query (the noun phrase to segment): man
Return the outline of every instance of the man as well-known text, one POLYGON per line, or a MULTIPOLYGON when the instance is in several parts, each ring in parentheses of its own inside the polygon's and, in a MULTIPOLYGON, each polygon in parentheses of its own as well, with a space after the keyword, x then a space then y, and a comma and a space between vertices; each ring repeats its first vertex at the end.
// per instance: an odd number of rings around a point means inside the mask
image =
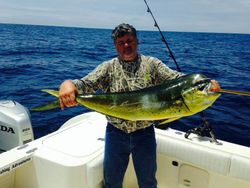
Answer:
MULTIPOLYGON (((137 34, 135 28, 128 24, 120 24, 113 30, 112 35, 118 56, 101 64, 93 71, 86 76, 78 80, 67 80, 62 83, 59 91, 61 108, 69 107, 77 105, 75 98, 76 93, 93 93, 100 89, 104 92, 115 92, 132 91, 160 84, 167 80, 177 78, 183 74, 170 69, 157 58, 141 55, 138 51, 138 43, 137 34)), ((121 188, 124 176, 128 163, 130 153, 132 157, 139 185, 140 188, 157 188, 157 181, 155 177, 156 171, 156 143, 154 129, 151 121, 128 121, 107 116, 108 124, 106 129, 105 144, 104 167, 105 188, 121 188)), ((219 87, 216 81, 213 88, 219 87)))

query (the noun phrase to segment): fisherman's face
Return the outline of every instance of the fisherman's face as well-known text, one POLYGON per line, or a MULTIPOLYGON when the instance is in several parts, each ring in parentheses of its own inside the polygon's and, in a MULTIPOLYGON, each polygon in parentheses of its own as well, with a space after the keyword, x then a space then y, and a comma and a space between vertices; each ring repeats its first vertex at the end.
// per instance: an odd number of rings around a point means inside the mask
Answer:
POLYGON ((130 34, 126 35, 123 35, 125 36, 116 39, 115 44, 117 51, 119 56, 122 61, 133 61, 137 59, 138 51, 137 53, 138 42, 137 38, 130 34))

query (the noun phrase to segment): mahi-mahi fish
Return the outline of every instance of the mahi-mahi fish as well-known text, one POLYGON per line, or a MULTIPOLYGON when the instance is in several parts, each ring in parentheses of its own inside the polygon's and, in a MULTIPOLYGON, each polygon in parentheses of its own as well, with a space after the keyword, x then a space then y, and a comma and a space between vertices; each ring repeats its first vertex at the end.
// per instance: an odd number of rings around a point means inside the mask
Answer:
MULTIPOLYGON (((204 110, 212 105, 221 94, 220 93, 211 91, 211 80, 204 75, 200 74, 191 74, 167 81, 163 84, 139 90, 126 92, 91 94, 78 94, 76 97, 76 101, 80 104, 90 109, 109 116, 131 121, 146 120, 159 121, 164 120, 164 123, 170 122, 184 117, 193 115, 204 110)), ((58 99, 57 101, 38 107, 31 109, 34 111, 42 111, 60 107, 58 99)), ((59 91, 46 89, 43 91, 59 98, 59 91)))

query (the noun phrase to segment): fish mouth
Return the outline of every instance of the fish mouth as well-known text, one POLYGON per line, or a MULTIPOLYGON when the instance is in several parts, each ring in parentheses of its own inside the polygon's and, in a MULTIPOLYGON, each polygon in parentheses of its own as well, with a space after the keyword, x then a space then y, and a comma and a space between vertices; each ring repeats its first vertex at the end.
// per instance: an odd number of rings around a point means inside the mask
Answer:
POLYGON ((197 87, 198 91, 199 94, 204 95, 214 95, 212 94, 216 93, 211 90, 212 87, 212 83, 210 78, 206 78, 196 81, 195 86, 197 87))
POLYGON ((213 96, 218 95, 218 92, 213 91, 212 88, 212 83, 210 83, 212 82, 208 83, 202 88, 204 89, 199 90, 199 93, 205 95, 209 96, 213 96))

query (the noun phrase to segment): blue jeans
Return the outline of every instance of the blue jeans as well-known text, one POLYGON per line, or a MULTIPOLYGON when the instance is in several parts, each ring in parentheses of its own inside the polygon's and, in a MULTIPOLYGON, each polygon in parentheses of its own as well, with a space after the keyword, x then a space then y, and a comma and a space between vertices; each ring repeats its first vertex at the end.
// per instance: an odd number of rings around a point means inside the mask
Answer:
POLYGON ((140 188, 157 188, 157 181, 155 177, 156 171, 156 142, 154 128, 153 126, 131 133, 126 133, 116 128, 112 125, 108 123, 106 130, 105 144, 104 167, 104 174, 105 188, 122 188, 123 179, 128 165, 129 159, 129 155, 132 154, 132 157, 138 182, 140 188))

